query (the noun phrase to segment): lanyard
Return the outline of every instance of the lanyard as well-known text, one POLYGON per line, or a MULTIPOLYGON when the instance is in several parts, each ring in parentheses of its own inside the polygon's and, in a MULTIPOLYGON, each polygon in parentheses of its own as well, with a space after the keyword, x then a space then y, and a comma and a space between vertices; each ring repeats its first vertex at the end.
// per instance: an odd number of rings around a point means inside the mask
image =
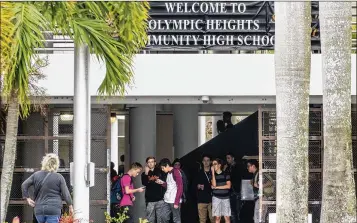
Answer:
POLYGON ((210 181, 208 176, 205 170, 204 172, 205 174, 209 184, 210 184, 210 181))

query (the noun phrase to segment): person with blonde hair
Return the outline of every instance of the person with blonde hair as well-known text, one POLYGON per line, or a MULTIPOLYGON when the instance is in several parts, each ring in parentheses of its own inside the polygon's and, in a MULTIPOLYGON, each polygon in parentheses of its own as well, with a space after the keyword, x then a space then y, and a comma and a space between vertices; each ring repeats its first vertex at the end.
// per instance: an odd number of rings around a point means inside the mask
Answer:
POLYGON ((57 172, 60 165, 59 159, 56 154, 51 153, 47 154, 43 157, 41 170, 36 172, 23 182, 22 187, 21 185, 23 196, 27 201, 30 206, 34 207, 34 211, 36 218, 39 223, 58 223, 60 219, 62 206, 62 199, 66 201, 67 205, 69 206, 70 214, 73 214, 73 210, 72 201, 66 182, 63 176, 57 172), (34 186, 34 198, 31 198, 28 190, 30 186, 34 186))

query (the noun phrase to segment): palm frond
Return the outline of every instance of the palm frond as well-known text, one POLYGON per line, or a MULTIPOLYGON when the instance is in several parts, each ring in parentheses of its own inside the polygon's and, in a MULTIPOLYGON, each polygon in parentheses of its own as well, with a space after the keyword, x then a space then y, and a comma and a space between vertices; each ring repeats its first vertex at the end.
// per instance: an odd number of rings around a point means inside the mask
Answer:
POLYGON ((146 44, 147 38, 147 21, 149 5, 148 2, 94 2, 90 1, 74 2, 60 2, 44 2, 38 3, 40 10, 51 24, 51 29, 55 32, 59 31, 64 35, 68 36, 74 40, 75 44, 86 43, 89 47, 90 53, 96 55, 97 59, 104 62, 106 66, 106 75, 98 90, 99 95, 107 94, 111 95, 117 93, 124 94, 126 86, 131 83, 133 75, 132 64, 134 55, 146 44))
POLYGON ((78 18, 73 21, 74 40, 76 44, 84 43, 88 45, 91 54, 95 54, 99 60, 104 61, 106 65, 106 75, 98 91, 101 94, 107 94, 111 95, 119 92, 123 95, 126 84, 130 83, 132 77, 131 60, 131 56, 121 52, 125 52, 126 46, 121 43, 116 41, 109 33, 110 27, 107 26, 107 23, 101 20, 91 19, 93 20, 78 18))
POLYGON ((108 4, 109 14, 110 19, 113 23, 117 37, 118 37, 118 41, 126 45, 128 50, 132 53, 137 53, 141 48, 145 47, 147 40, 147 23, 149 6, 148 2, 122 2, 112 1, 107 3, 108 4))
POLYGON ((6 71, 10 63, 10 50, 13 40, 12 35, 13 37, 13 28, 14 26, 12 22, 11 24, 11 19, 13 16, 13 11, 11 10, 13 7, 13 3, 7 2, 0 2, 0 31, 1 29, 0 42, 1 51, 0 54, 0 76, 2 75, 4 71, 6 71))
POLYGON ((101 95, 107 94, 112 95, 117 93, 124 94, 126 86, 131 83, 133 75, 132 65, 133 61, 133 56, 146 44, 147 34, 147 30, 148 2, 77 2, 70 21, 73 37, 75 44, 84 43, 88 45, 91 53, 96 55, 98 59, 105 62, 106 68, 106 75, 97 92, 101 95), (113 38, 116 32, 119 40, 113 38))
POLYGON ((10 19, 14 26, 12 39, 14 39, 10 51, 10 65, 4 77, 4 92, 6 96, 17 95, 21 110, 20 116, 24 117, 28 115, 30 106, 29 101, 29 95, 30 91, 29 86, 29 77, 31 69, 31 62, 35 57, 35 48, 42 47, 44 38, 42 31, 48 29, 45 17, 39 12, 34 4, 25 2, 19 3, 18 1, 11 9, 14 16, 10 19))
POLYGON ((71 25, 71 20, 74 13, 75 8, 76 4, 75 2, 53 1, 45 1, 43 2, 35 2, 36 6, 38 9, 44 16, 49 23, 51 31, 55 34, 59 34, 72 36, 71 25))

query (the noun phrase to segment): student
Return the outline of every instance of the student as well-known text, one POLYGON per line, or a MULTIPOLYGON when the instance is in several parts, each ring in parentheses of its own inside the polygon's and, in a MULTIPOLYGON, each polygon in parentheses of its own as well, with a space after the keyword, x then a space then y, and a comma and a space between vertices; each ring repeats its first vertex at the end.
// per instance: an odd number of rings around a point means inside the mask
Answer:
POLYGON ((126 223, 134 223, 135 221, 133 218, 132 213, 133 201, 135 201, 135 198, 134 193, 140 192, 138 193, 140 193, 144 191, 143 187, 135 189, 134 188, 133 182, 132 178, 133 178, 137 177, 142 170, 143 169, 141 164, 136 162, 132 164, 130 169, 127 173, 122 176, 121 181, 121 185, 123 193, 123 196, 120 202, 120 207, 123 211, 125 208, 129 208, 126 214, 129 218, 123 222, 126 223))
POLYGON ((241 200, 241 194, 242 172, 243 168, 240 164, 239 159, 237 163, 234 156, 232 153, 228 153, 226 156, 227 165, 225 169, 226 173, 230 176, 231 182, 230 200, 231 208, 231 222, 234 223, 238 223, 240 218, 241 200))
POLYGON ((64 199, 69 206, 69 210, 72 215, 73 212, 72 200, 64 178, 61 174, 57 173, 60 163, 58 156, 56 154, 50 153, 43 157, 41 171, 38 171, 31 175, 28 179, 24 181, 21 187, 23 196, 31 207, 34 207, 34 210, 36 218, 39 223, 58 223, 60 218, 62 206, 62 199, 64 199), (35 191, 34 194, 34 200, 30 197, 28 188, 33 186, 35 191))
POLYGON ((231 120, 232 114, 232 113, 227 111, 223 113, 223 121, 225 124, 226 129, 234 128, 233 127, 233 125, 231 120))
POLYGON ((111 182, 113 182, 115 177, 119 175, 118 174, 116 170, 115 169, 114 170, 115 166, 114 162, 111 162, 110 171, 110 176, 111 182))
POLYGON ((226 223, 230 223, 231 210, 230 203, 230 191, 231 185, 230 176, 226 174, 225 173, 222 169, 222 160, 220 159, 214 159, 212 165, 213 165, 211 169, 212 175, 212 187, 213 191, 212 206, 212 214, 215 218, 215 223, 220 223, 221 217, 223 216, 225 220, 226 223))
POLYGON ((118 175, 121 176, 124 174, 124 166, 125 156, 123 155, 120 156, 121 165, 119 165, 118 170, 118 175))
POLYGON ((178 168, 174 168, 171 163, 169 159, 165 158, 160 161, 160 166, 162 171, 166 173, 167 173, 166 181, 165 184, 162 180, 158 179, 156 182, 166 187, 166 191, 164 196, 164 200, 167 205, 166 206, 168 211, 172 213, 173 217, 173 222, 176 223, 181 223, 181 220, 180 205, 182 201, 183 189, 183 182, 180 170, 178 168))
POLYGON ((207 219, 207 214, 208 214, 210 222, 214 223, 212 216, 212 194, 211 181, 212 177, 211 170, 211 158, 207 155, 203 155, 202 159, 202 163, 203 167, 198 173, 196 187, 197 185, 197 197, 198 209, 199 219, 200 223, 206 223, 207 219))
POLYGON ((156 165, 155 157, 147 157, 146 162, 145 170, 141 176, 142 184, 147 187, 145 189, 146 213, 147 220, 151 223, 164 223, 168 221, 170 217, 169 213, 164 211, 165 207, 164 197, 165 191, 164 187, 156 183, 156 180, 159 179, 165 180, 163 172, 158 168, 155 167, 156 165))
POLYGON ((260 197, 258 196, 263 196, 261 200, 265 200, 268 196, 269 197, 273 196, 274 192, 274 184, 273 180, 270 175, 266 174, 263 175, 264 180, 262 185, 263 189, 263 193, 261 195, 259 192, 259 171, 258 162, 255 160, 248 160, 247 162, 247 166, 248 172, 249 172, 253 174, 252 185, 255 198, 254 219, 254 223, 264 223, 266 218, 267 210, 267 209, 266 205, 262 205, 262 218, 260 222, 259 215, 260 197))

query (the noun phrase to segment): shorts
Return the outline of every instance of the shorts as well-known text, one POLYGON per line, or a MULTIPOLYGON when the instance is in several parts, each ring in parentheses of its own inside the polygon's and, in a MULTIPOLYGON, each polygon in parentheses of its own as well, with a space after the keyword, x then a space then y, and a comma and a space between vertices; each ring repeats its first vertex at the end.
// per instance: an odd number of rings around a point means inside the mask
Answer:
POLYGON ((218 197, 213 197, 212 200, 212 216, 218 217, 225 216, 231 216, 230 198, 223 199, 217 198, 218 197))

